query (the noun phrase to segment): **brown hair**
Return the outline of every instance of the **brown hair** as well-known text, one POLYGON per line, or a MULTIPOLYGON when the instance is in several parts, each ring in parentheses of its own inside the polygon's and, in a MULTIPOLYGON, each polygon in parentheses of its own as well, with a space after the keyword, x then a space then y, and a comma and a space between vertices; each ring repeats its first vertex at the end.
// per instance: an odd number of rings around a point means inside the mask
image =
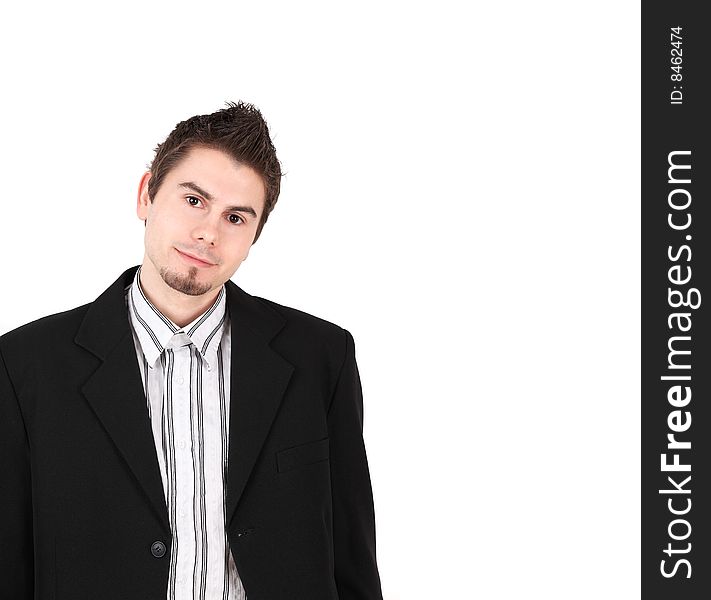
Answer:
POLYGON ((191 149, 199 146, 220 150, 231 156, 237 163, 249 166, 261 176, 265 189, 265 203, 252 245, 256 242, 279 196, 282 173, 281 166, 269 134, 268 127, 259 110, 253 105, 240 100, 236 103, 226 101, 227 107, 207 115, 197 115, 178 123, 163 143, 156 145, 155 156, 148 168, 152 173, 148 183, 148 195, 151 203, 169 171, 185 158, 191 149))

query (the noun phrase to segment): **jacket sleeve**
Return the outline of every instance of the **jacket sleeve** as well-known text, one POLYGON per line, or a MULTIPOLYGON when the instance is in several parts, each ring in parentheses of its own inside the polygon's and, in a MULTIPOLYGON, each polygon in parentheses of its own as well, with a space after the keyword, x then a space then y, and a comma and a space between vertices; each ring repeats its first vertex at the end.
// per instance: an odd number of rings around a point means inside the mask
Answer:
POLYGON ((376 551, 374 505, 369 471, 363 437, 363 401, 361 384, 355 357, 354 341, 351 333, 344 329, 346 339, 344 359, 327 414, 328 423, 332 496, 335 576, 339 600, 382 600, 381 584, 376 559, 376 551))
POLYGON ((29 446, 24 422, 19 408, 18 401, 7 370, 4 357, 0 351, 0 578, 3 590, 2 597, 17 600, 31 600, 34 595, 33 584, 34 576, 32 509, 29 446))

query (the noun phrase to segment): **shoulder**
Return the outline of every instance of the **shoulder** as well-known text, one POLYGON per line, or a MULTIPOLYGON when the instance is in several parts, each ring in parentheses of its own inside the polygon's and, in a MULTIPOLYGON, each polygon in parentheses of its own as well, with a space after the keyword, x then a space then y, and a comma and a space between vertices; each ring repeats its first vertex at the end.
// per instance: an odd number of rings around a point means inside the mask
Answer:
POLYGON ((61 370, 71 364, 77 348, 74 341, 77 331, 90 305, 86 304, 75 308, 41 317, 13 329, 0 336, 0 360, 9 374, 19 386, 32 385, 47 370, 61 370))
POLYGON ((284 325, 275 338, 292 347, 297 347, 306 352, 324 352, 336 360, 344 356, 349 342, 352 338, 350 332, 341 325, 300 309, 282 304, 262 297, 252 296, 253 300, 262 305, 264 309, 273 312, 283 319, 284 325))
POLYGON ((254 299, 279 314, 292 326, 296 326, 308 329, 314 332, 330 335, 342 336, 344 329, 340 325, 295 307, 287 306, 265 298, 253 296, 254 299))
POLYGON ((19 326, 7 332, 0 336, 0 348, 4 353, 7 349, 28 348, 40 343, 45 345, 49 342, 56 343, 63 341, 71 342, 91 303, 83 305, 64 311, 48 315, 34 320, 19 326))

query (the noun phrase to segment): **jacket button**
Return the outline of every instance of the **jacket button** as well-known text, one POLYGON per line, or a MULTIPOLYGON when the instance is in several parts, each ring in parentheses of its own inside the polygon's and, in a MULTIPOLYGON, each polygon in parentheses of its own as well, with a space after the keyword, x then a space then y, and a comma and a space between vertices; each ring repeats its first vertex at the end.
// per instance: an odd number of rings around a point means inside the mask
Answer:
POLYGON ((150 550, 153 556, 157 558, 163 557, 166 553, 166 548, 165 544, 161 541, 156 541, 152 543, 150 550))

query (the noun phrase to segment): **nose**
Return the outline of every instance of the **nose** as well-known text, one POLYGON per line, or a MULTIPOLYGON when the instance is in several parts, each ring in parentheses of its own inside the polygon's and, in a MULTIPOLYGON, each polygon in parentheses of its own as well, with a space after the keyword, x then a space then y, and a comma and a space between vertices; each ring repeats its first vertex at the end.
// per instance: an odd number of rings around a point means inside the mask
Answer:
POLYGON ((213 246, 218 242, 218 225, 209 219, 203 219, 196 227, 193 233, 195 239, 210 245, 213 246))

